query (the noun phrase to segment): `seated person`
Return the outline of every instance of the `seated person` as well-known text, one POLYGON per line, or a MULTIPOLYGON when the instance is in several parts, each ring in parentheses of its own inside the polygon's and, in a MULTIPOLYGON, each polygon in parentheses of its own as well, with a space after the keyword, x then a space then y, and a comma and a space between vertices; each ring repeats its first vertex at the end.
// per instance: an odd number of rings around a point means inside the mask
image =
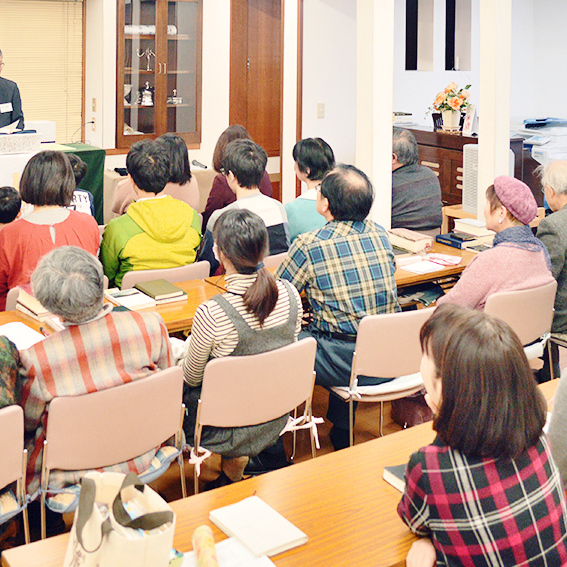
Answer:
POLYGON ((90 215, 67 209, 71 201, 75 187, 74 175, 69 161, 65 153, 54 151, 42 151, 31 157, 24 169, 20 182, 20 194, 23 201, 34 206, 32 213, 5 226, 0 232, 0 311, 5 309, 7 292, 12 288, 29 284, 31 275, 41 257, 56 247, 67 245, 78 246, 96 255, 99 247, 100 235, 96 220, 90 215))
POLYGON ((21 214, 21 207, 22 201, 19 192, 14 188, 10 186, 0 187, 0 231, 3 226, 12 222, 20 218, 21 214))
MULTIPOLYGON (((42 450, 50 401, 56 397, 81 395, 106 389, 145 377, 161 369, 168 368, 172 363, 167 331, 164 322, 157 313, 113 312, 111 304, 103 305, 104 287, 102 266, 95 256, 76 247, 65 246, 53 250, 41 260, 32 276, 32 292, 44 307, 61 318, 66 328, 49 336, 39 343, 21 352, 21 361, 27 377, 23 381, 21 404, 24 409, 26 440, 28 452, 27 480, 29 494, 34 494, 40 485, 42 450)), ((153 450, 129 462, 108 468, 123 472, 133 470, 140 473, 148 469, 156 451, 153 450)), ((84 471, 75 472, 57 471, 50 480, 50 484, 61 487, 77 483, 84 471)))
POLYGON ((520 341, 509 326, 502 321, 479 312, 452 305, 445 305, 438 308, 422 328, 420 337, 423 355, 421 370, 427 392, 426 399, 434 414, 433 429, 438 433, 435 440, 412 455, 407 466, 405 491, 397 512, 414 533, 422 538, 413 544, 407 558, 407 567, 443 565, 459 566, 486 565, 567 565, 566 506, 564 489, 546 437, 542 430, 546 420, 547 409, 545 400, 537 387, 520 341))
POLYGON ((201 240, 199 215, 188 204, 165 194, 161 194, 170 177, 170 163, 167 150, 160 144, 151 140, 143 140, 132 145, 126 161, 129 177, 139 198, 131 204, 125 215, 111 220, 106 227, 102 239, 100 257, 111 286, 121 287, 124 274, 133 270, 163 269, 187 265, 195 261, 196 252, 201 240))
POLYGON ((292 242, 300 234, 323 227, 326 221, 317 211, 317 188, 324 177, 335 165, 334 155, 330 146, 322 138, 309 138, 298 141, 293 148, 294 167, 297 179, 307 184, 307 191, 290 203, 285 205, 290 231, 290 238, 292 242))
MULTIPOLYGON (((374 198, 373 186, 365 173, 350 165, 339 165, 323 179, 317 198, 317 209, 327 222, 323 228, 299 235, 291 245, 288 255, 276 271, 276 276, 291 282, 299 292, 304 291, 313 312, 313 320, 300 337, 311 336, 318 340, 315 367, 317 384, 326 387, 349 385, 353 355, 360 321, 364 316, 398 311, 397 290, 394 277, 395 269, 394 255, 386 231, 368 218, 374 198)), ((329 398, 327 417, 333 424, 330 437, 336 451, 349 446, 349 405, 332 393, 329 398)), ((381 378, 359 377, 359 385, 380 384, 381 378)))
POLYGON ((75 154, 69 153, 67 155, 72 167, 75 178, 75 183, 76 187, 71 204, 68 208, 72 210, 75 210, 95 216, 94 199, 91 192, 80 188, 80 184, 86 175, 88 170, 87 164, 75 154))
POLYGON ((408 130, 393 128, 392 180, 392 205, 391 228, 405 228, 418 231, 435 229, 440 227, 442 223, 442 210, 441 191, 438 178, 432 170, 418 164, 418 147, 414 135, 408 130))
MULTIPOLYGON (((247 130, 242 125, 231 125, 221 134, 214 149, 212 165, 217 174, 214 179, 205 209, 202 214, 202 227, 204 232, 210 217, 215 210, 222 209, 236 200, 236 196, 229 186, 226 177, 221 173, 225 150, 228 144, 234 140, 239 139, 243 139, 252 140, 247 130)), ((264 171, 259 186, 260 192, 269 197, 272 197, 272 186, 267 171, 264 171)))
POLYGON ((258 214, 263 221, 267 228, 269 237, 269 255, 273 255, 288 251, 290 242, 287 216, 283 205, 278 201, 262 194, 259 188, 265 169, 267 161, 266 152, 259 146, 250 140, 239 139, 230 143, 226 148, 223 161, 223 169, 229 186, 236 196, 236 201, 223 209, 215 210, 209 219, 203 239, 203 246, 198 259, 209 261, 211 265, 211 276, 218 270, 219 264, 213 252, 213 231, 216 221, 224 211, 236 209, 247 209, 258 214))
MULTIPOLYGON (((257 354, 282 347, 295 341, 300 330, 302 315, 301 301, 298 293, 288 282, 276 281, 262 262, 268 251, 268 233, 262 219, 256 214, 245 209, 229 209, 220 215, 213 229, 216 252, 226 274, 227 292, 200 305, 196 312, 189 340, 188 353, 183 366, 185 378, 184 402, 188 412, 184 422, 184 431, 189 442, 194 436, 197 407, 205 366, 211 358, 257 354)), ((201 446, 223 456, 221 477, 207 485, 208 489, 240 480, 249 456, 255 456, 265 449, 275 444, 287 419, 287 415, 273 421, 251 427, 227 428, 203 427, 201 446)))
MULTIPOLYGON (((200 196, 198 183, 196 178, 191 172, 188 151, 185 141, 175 134, 168 133, 158 137, 155 141, 160 144, 167 150, 170 161, 170 174, 169 179, 161 194, 166 194, 185 202, 197 212, 199 208, 200 196)), ((137 198, 131 179, 127 177, 118 183, 114 195, 112 207, 112 212, 121 215, 125 213, 133 200, 137 198)))
POLYGON ((437 305, 451 303, 482 310, 489 295, 497 292, 528 289, 547 284, 553 280, 548 252, 540 240, 534 237, 529 224, 537 216, 537 204, 529 187, 517 179, 506 176, 498 176, 486 192, 486 202, 484 214, 487 228, 497 233, 494 239, 493 247, 478 254, 466 267, 456 285, 444 296, 437 300, 437 305))
MULTIPOLYGON (((538 169, 542 176, 542 189, 547 202, 552 211, 550 215, 541 220, 537 230, 537 236, 547 248, 550 256, 552 273, 558 284, 555 300, 555 311, 552 326, 552 334, 563 340, 567 340, 567 183, 567 161, 556 161, 538 169)), ((559 356, 557 344, 551 345, 554 362, 554 375, 559 377, 559 356)), ((549 356, 544 356, 545 365, 540 379, 549 378, 549 356)))

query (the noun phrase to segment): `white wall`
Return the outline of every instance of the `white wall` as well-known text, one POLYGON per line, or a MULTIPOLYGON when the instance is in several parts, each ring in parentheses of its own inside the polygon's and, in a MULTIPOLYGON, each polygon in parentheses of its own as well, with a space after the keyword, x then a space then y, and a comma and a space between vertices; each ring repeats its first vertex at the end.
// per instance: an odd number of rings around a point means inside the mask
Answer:
POLYGON ((356 113, 356 2, 352 0, 304 0, 303 89, 302 137, 321 137, 331 145, 338 162, 354 163, 355 157, 356 113), (317 103, 325 103, 325 116, 322 120, 317 118, 317 103))

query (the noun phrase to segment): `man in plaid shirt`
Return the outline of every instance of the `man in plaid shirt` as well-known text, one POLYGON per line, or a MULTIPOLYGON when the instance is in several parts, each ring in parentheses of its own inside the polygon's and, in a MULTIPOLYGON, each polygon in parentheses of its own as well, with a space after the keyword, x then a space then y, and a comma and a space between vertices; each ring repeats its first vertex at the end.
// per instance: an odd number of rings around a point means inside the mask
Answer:
MULTIPOLYGON (((300 292, 304 290, 313 312, 313 321, 299 337, 312 336, 318 341, 316 363, 316 383, 326 387, 349 385, 352 360, 359 323, 364 316, 382 313, 391 313, 399 310, 394 274, 395 266, 394 255, 385 230, 367 218, 373 202, 374 194, 372 184, 363 172, 351 165, 339 165, 326 176, 319 187, 317 198, 317 210, 327 221, 324 227, 298 236, 292 244, 287 257, 277 270, 276 275, 291 282, 300 292)), ((331 439, 336 450, 348 446, 348 404, 331 394, 327 416, 332 423, 331 439)), ((380 378, 361 377, 359 384, 376 384, 382 382, 380 378)))

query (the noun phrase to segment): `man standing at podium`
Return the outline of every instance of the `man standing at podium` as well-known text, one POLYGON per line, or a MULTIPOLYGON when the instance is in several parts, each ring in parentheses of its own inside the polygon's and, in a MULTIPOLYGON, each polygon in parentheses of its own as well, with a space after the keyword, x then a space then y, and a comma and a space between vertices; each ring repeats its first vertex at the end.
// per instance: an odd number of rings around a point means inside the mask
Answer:
MULTIPOLYGON (((21 100, 19 90, 16 83, 0 76, 0 128, 7 126, 17 121, 17 129, 24 130, 24 118, 21 106, 21 100)), ((0 75, 4 66, 2 51, 0 49, 0 75)))

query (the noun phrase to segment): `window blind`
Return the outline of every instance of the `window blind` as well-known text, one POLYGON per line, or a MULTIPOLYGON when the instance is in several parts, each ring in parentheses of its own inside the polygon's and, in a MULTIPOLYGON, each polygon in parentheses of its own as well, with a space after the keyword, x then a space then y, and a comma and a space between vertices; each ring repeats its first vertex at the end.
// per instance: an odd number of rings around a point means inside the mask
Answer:
POLYGON ((34 120, 50 120, 56 122, 56 136, 59 143, 80 141, 83 99, 83 2, 58 0, 0 0, 0 47, 5 65, 0 76, 17 82, 20 91, 25 121, 34 120))

